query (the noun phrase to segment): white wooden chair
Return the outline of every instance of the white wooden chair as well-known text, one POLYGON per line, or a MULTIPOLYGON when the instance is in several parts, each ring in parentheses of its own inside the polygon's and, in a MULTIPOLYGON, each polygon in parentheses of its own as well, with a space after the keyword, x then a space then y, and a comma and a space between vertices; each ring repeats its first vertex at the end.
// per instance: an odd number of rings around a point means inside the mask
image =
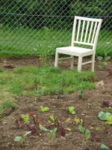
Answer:
POLYGON ((74 21, 72 35, 71 46, 65 47, 56 48, 55 61, 55 62, 54 66, 56 67, 58 66, 59 54, 63 54, 70 55, 71 61, 71 69, 73 69, 74 61, 74 56, 77 56, 78 58, 78 65, 77 70, 80 72, 82 68, 82 65, 89 64, 87 63, 92 63, 92 71, 94 72, 95 55, 96 51, 96 47, 99 33, 102 21, 102 19, 98 19, 92 18, 83 17, 75 16, 74 21), (92 57, 91 61, 83 62, 82 61, 83 57, 85 57, 86 56, 92 56, 92 57), (88 46, 91 48, 86 48, 83 46, 88 46), (78 45, 80 46, 77 46, 78 45))

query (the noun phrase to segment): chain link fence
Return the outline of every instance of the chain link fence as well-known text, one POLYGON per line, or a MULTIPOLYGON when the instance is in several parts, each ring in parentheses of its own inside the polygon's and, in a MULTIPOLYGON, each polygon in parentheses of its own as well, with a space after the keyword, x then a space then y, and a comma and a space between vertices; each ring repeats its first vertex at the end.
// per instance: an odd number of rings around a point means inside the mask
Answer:
POLYGON ((50 57, 54 56, 56 47, 65 46, 70 45, 72 29, 73 21, 75 15, 82 16, 99 18, 103 19, 102 29, 101 30, 97 50, 97 55, 108 56, 112 56, 112 1, 110 0, 54 0, 0 0, 0 56, 24 56, 28 55, 33 56, 31 55, 46 57, 50 57))

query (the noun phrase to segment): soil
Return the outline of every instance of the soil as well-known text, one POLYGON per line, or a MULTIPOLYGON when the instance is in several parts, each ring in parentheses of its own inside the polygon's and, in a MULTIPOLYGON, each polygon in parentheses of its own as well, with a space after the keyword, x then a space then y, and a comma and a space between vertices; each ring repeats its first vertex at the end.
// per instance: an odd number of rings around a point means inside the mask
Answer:
MULTIPOLYGON (((100 82, 95 89, 89 91, 85 91, 83 99, 79 98, 79 93, 77 92, 70 94, 63 95, 45 96, 37 98, 31 97, 20 97, 18 101, 18 107, 13 111, 5 116, 0 123, 0 150, 100 150, 100 145, 103 144, 108 145, 112 150, 112 126, 105 125, 104 121, 99 120, 97 116, 100 111, 105 111, 106 108, 102 106, 102 101, 108 101, 112 104, 112 61, 109 61, 107 65, 102 66, 102 62, 96 62, 96 67, 95 71, 96 73, 95 82, 100 82), (55 114, 61 122, 66 129, 66 133, 65 137, 59 136, 57 135, 54 139, 50 139, 50 136, 48 132, 44 132, 40 135, 29 135, 26 140, 24 144, 16 143, 14 141, 15 136, 21 135, 25 133, 25 129, 18 129, 14 121, 23 113, 29 113, 34 112, 38 114, 40 120, 44 120, 46 122, 51 114, 55 114), (77 113, 79 117, 83 118, 84 122, 84 128, 91 130, 92 133, 95 133, 95 138, 92 138, 85 142, 84 141, 84 135, 79 132, 78 128, 71 120, 76 116, 70 115, 67 111, 68 106, 75 106, 77 113), (50 111, 45 113, 40 112, 39 108, 41 105, 50 107, 50 111), (68 130, 70 127, 71 131, 68 130)), ((9 71, 18 66, 23 66, 32 65, 41 66, 44 62, 36 57, 27 57, 23 58, 10 58, 4 59, 3 57, 0 61, 0 66, 4 67, 4 68, 9 70, 9 71)), ((62 69, 68 69, 68 62, 61 65, 62 69)), ((53 60, 48 60, 50 61, 46 61, 48 65, 53 65, 53 60)), ((86 69, 89 69, 88 65, 86 69)))

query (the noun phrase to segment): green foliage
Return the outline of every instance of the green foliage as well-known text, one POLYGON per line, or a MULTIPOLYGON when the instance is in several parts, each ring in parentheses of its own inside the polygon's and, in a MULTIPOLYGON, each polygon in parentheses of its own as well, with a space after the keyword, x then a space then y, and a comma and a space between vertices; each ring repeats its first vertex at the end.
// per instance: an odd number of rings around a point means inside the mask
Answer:
POLYGON ((30 118, 29 114, 22 114, 21 117, 23 120, 25 124, 29 124, 30 122, 30 118))
POLYGON ((20 84, 19 79, 18 81, 16 80, 12 80, 10 83, 10 91, 14 94, 19 95, 17 96, 22 96, 23 92, 23 90, 21 86, 21 82, 20 84))
POLYGON ((31 134, 31 131, 27 131, 26 133, 21 136, 16 136, 14 139, 15 142, 18 142, 22 144, 24 143, 27 136, 31 134))
POLYGON ((107 116, 106 119, 106 124, 111 125, 112 125, 112 113, 111 116, 107 116))
POLYGON ((50 130, 50 133, 54 136, 56 134, 57 130, 57 128, 54 128, 50 130))
POLYGON ((38 56, 46 58, 54 56, 56 47, 66 46, 66 45, 70 44, 71 32, 74 15, 82 16, 95 17, 99 17, 103 18, 103 23, 102 28, 106 29, 101 32, 101 36, 98 43, 97 51, 97 55, 105 56, 105 54, 109 56, 110 54, 112 57, 112 50, 111 39, 112 33, 107 30, 111 30, 111 26, 112 20, 110 16, 111 16, 112 5, 112 1, 108 0, 94 0, 88 1, 78 0, 74 1, 68 0, 59 0, 57 3, 56 0, 47 0, 43 1, 37 0, 8 0, 7 1, 1 0, 0 3, 0 14, 2 19, 0 21, 0 56, 4 56, 8 57, 13 56, 38 56), (50 41, 52 36, 52 42, 50 41), (62 27, 61 29, 60 31, 60 27, 62 27))
POLYGON ((49 121, 54 123, 55 122, 57 121, 57 117, 54 115, 50 115, 49 120, 49 121))
POLYGON ((83 124, 83 120, 77 117, 75 118, 73 119, 75 120, 73 120, 76 125, 82 125, 83 124))
POLYGON ((100 149, 105 150, 110 150, 110 149, 107 145, 103 144, 101 144, 100 147, 100 149))
POLYGON ((92 77, 93 75, 88 72, 78 73, 78 72, 73 70, 69 70, 63 71, 58 68, 51 67, 45 66, 37 68, 38 67, 33 66, 29 66, 27 67, 20 67, 13 70, 15 71, 10 71, 10 73, 6 71, 5 70, 3 74, 0 74, 0 78, 3 79, 4 77, 4 81, 2 80, 1 79, 1 83, 8 87, 8 91, 16 95, 16 96, 29 95, 29 94, 37 96, 48 95, 64 93, 68 93, 73 92, 82 88, 85 90, 87 89, 91 89, 96 85, 90 80, 90 76, 92 77), (29 77, 28 75, 29 73, 29 77))
POLYGON ((3 109, 11 108, 14 109, 16 108, 16 106, 15 102, 8 100, 6 101, 0 106, 0 110, 3 109))
POLYGON ((4 116, 7 111, 8 110, 12 109, 13 110, 17 107, 16 103, 13 101, 9 100, 5 100, 0 106, 0 120, 3 116, 4 118, 4 116))
POLYGON ((69 106, 68 108, 68 112, 71 114, 76 114, 76 111, 74 106, 69 106))
POLYGON ((41 125, 39 125, 40 130, 44 131, 49 132, 49 131, 50 130, 45 127, 41 125))
POLYGON ((112 113, 106 112, 99 112, 98 116, 100 120, 102 120, 106 121, 105 124, 110 125, 112 125, 112 113))
POLYGON ((107 120, 107 117, 112 116, 112 114, 108 112, 99 112, 98 114, 98 118, 101 120, 107 120))
MULTIPOLYGON (((7 2, 6 2, 2 0, 0 2, 0 14, 1 12, 4 16, 4 20, 3 18, 2 23, 12 25, 18 27, 22 27, 20 26, 26 27, 41 28, 45 26, 51 27, 51 25, 52 25, 56 28, 57 28, 60 26, 58 25, 59 24, 64 27, 70 26, 68 22, 68 18, 64 17, 61 20, 61 16, 72 16, 76 15, 83 16, 83 15, 88 16, 96 16, 94 17, 103 16, 111 16, 112 2, 108 0, 104 1, 104 0, 97 1, 99 0, 84 1, 82 0, 74 1, 66 0, 62 0, 58 1, 58 3, 54 0, 51 1, 51 0, 44 1, 36 0, 31 1, 27 0, 7 0, 7 2), (60 17, 47 17, 49 16, 60 16, 60 17), (29 21, 29 16, 33 16, 30 19, 29 21), (46 21, 47 18, 47 23, 46 21), (37 20, 39 21, 34 21, 37 20)), ((106 22, 112 21, 111 20, 111 19, 107 19, 106 22)))
POLYGON ((91 131, 87 129, 85 129, 82 125, 78 125, 80 126, 78 127, 80 131, 80 132, 84 134, 85 138, 86 141, 90 139, 91 137, 91 131))
POLYGON ((0 67, 0 73, 4 72, 4 69, 0 67))
MULTIPOLYGON (((52 57, 55 55, 55 51, 57 47, 59 47, 66 46, 70 44, 71 35, 71 31, 67 30, 55 30, 49 29, 49 30, 46 35, 46 31, 42 29, 36 30, 28 28, 21 28, 23 27, 17 28, 12 28, 5 26, 4 25, 0 31, 0 55, 1 57, 6 56, 4 57, 23 56, 30 56, 34 55, 35 56, 39 56, 45 59, 46 58, 52 57), (27 42, 27 41, 30 41, 28 45, 27 42), (51 40, 51 36, 52 38, 52 43, 51 40), (6 41, 7 38, 7 43, 6 41), (14 33, 13 31, 14 29, 14 33), (44 34, 44 38, 43 36, 44 34)), ((101 56, 105 56, 105 54, 108 56, 112 56, 112 53, 111 48, 112 50, 111 39, 112 33, 106 30, 102 30, 100 33, 99 41, 98 44, 96 54, 101 56), (109 45, 108 43, 109 40, 109 45)))
POLYGON ((49 107, 41 106, 40 107, 40 111, 43 112, 48 112, 49 111, 49 107))
POLYGON ((89 72, 78 73, 77 71, 73 70, 62 70, 58 68, 46 66, 38 67, 31 65, 33 66, 19 67, 18 67, 11 71, 5 71, 0 74, 0 91, 1 89, 0 96, 0 101, 4 101, 2 103, 8 100, 8 99, 15 102, 16 99, 21 96, 34 96, 38 97, 46 95, 62 94, 74 92, 78 90, 78 91, 82 89, 87 90, 91 89, 95 87, 95 83, 90 79, 93 78, 94 74, 89 72))
POLYGON ((24 138, 21 136, 16 136, 14 139, 15 142, 18 142, 23 143, 24 142, 24 138))

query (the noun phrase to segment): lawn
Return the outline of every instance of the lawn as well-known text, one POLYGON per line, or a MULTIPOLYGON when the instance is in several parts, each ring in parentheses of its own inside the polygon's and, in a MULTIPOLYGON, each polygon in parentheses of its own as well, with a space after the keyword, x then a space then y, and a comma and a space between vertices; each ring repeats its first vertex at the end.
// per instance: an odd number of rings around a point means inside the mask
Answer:
MULTIPOLYGON (((27 56, 27 55, 31 56, 33 55, 45 57, 50 57, 54 56, 56 47, 58 47, 70 45, 71 36, 71 32, 73 31, 66 30, 60 29, 62 30, 55 30, 45 27, 39 30, 34 29, 26 28, 21 27, 15 28, 10 27, 2 26, 0 32, 0 56, 27 56)), ((112 34, 111 32, 106 30, 102 30, 100 34, 97 50, 97 55, 105 56, 109 55, 112 56, 112 34)))

